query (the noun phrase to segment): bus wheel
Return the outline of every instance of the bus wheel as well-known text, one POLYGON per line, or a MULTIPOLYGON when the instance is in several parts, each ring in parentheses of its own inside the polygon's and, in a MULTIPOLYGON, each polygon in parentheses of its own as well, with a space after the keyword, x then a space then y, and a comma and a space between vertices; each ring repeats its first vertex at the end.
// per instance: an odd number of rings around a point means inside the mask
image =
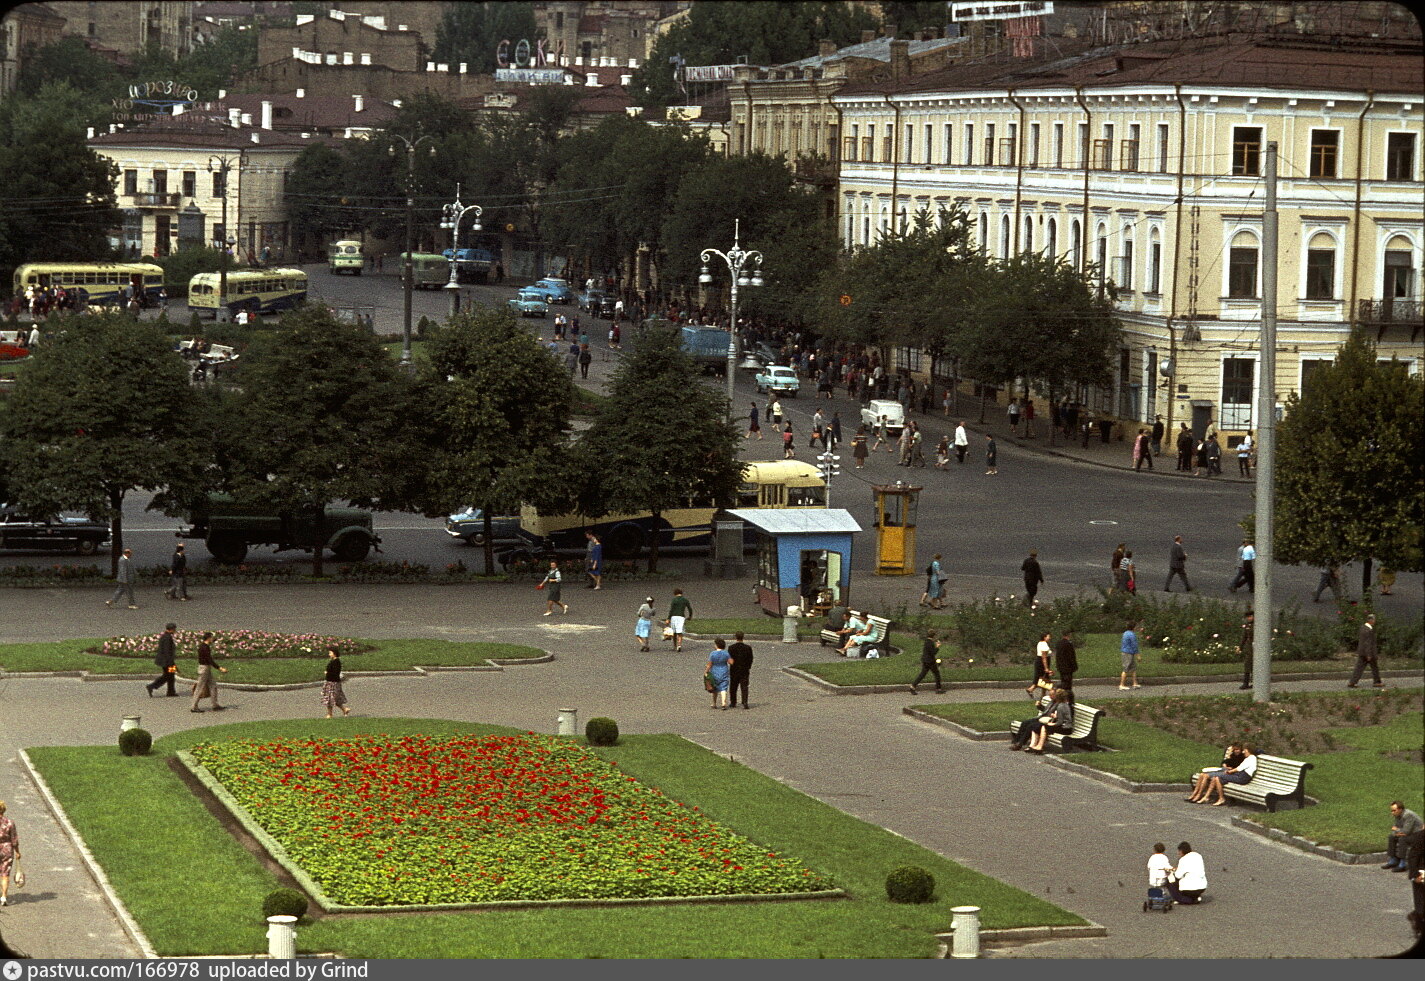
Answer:
POLYGON ((366 558, 370 550, 370 541, 356 534, 349 534, 338 541, 332 550, 334 555, 339 561, 348 562, 359 562, 366 558))
POLYGON ((623 525, 614 529, 608 536, 607 548, 610 557, 614 559, 627 560, 636 559, 644 546, 644 536, 642 531, 634 525, 623 525))
POLYGON ((241 563, 246 556, 248 550, 246 544, 234 536, 216 536, 208 539, 206 544, 209 551, 218 562, 229 565, 235 565, 241 563))
POLYGON ((358 277, 362 275, 363 270, 359 267, 353 269, 353 274, 358 277))

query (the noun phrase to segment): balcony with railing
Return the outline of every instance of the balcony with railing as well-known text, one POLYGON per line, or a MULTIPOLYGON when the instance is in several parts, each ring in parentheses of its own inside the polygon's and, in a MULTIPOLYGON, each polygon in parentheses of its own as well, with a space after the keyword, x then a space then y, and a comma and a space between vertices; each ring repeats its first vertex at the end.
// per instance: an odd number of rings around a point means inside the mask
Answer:
POLYGON ((135 206, 150 208, 178 208, 181 203, 182 195, 178 192, 137 192, 131 195, 135 206))
POLYGON ((1379 326, 1401 325, 1416 328, 1421 327, 1423 315, 1421 300, 1390 298, 1380 299, 1358 300, 1357 319, 1362 325, 1379 326))

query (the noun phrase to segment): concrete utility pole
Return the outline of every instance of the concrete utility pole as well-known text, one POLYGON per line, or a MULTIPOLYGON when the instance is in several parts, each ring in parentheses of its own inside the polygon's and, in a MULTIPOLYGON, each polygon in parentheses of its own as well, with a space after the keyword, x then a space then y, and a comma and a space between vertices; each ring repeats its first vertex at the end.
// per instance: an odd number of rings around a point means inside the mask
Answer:
POLYGON ((1273 591, 1274 467, 1276 415, 1275 374, 1276 362, 1278 213, 1276 200, 1277 184, 1277 142, 1268 141, 1264 156, 1265 203, 1262 245, 1262 318, 1259 399, 1257 417, 1257 470, 1255 490, 1255 590, 1252 602, 1256 618, 1252 656, 1254 702, 1265 703, 1271 699, 1271 658, 1274 616, 1273 591))
MULTIPOLYGON (((405 252, 403 274, 404 297, 403 334, 402 356, 399 364, 408 370, 411 366, 413 268, 412 255, 414 196, 414 164, 416 149, 423 143, 434 139, 428 134, 413 140, 399 134, 388 134, 392 139, 399 140, 405 147, 407 158, 405 252)), ((388 147, 388 154, 395 156, 398 148, 393 144, 388 147)), ((436 152, 433 145, 429 151, 432 156, 436 152)))

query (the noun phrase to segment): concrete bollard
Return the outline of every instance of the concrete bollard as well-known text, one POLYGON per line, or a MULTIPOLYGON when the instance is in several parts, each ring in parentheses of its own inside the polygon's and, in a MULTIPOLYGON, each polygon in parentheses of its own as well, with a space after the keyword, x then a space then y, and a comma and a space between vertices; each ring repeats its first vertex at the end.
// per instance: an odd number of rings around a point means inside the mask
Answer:
POLYGON ((141 715, 131 715, 122 717, 120 733, 133 729, 140 728, 141 719, 141 715))
POLYGON ((267 918, 269 926, 267 931, 268 947, 269 958, 287 960, 296 958, 295 927, 298 918, 290 915, 275 915, 267 918))
POLYGON ((577 709, 569 708, 558 709, 557 724, 557 735, 575 735, 577 731, 577 709))
POLYGON ((952 924, 951 928, 953 936, 951 957, 955 959, 974 959, 979 957, 980 950, 979 935, 979 913, 981 908, 976 906, 959 906, 952 908, 952 924))
POLYGON ((794 605, 788 607, 783 619, 783 628, 782 643, 798 643, 798 626, 800 618, 800 608, 794 605))

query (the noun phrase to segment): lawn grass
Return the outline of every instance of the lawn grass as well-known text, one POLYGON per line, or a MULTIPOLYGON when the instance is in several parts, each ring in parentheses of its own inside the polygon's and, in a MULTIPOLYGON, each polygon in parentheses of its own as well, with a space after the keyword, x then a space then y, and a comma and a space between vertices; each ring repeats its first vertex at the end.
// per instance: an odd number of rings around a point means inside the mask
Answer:
MULTIPOLYGON (((413 666, 463 666, 488 664, 490 658, 514 660, 541 657, 545 651, 521 645, 417 639, 363 640, 377 649, 343 657, 343 667, 346 672, 409 670, 413 666)), ((110 657, 86 653, 86 649, 102 644, 104 639, 82 639, 69 641, 0 645, 0 668, 14 672, 68 671, 86 670, 96 674, 131 674, 137 677, 150 677, 156 671, 151 659, 110 657)), ((320 681, 324 674, 325 655, 299 659, 259 658, 241 661, 220 656, 215 660, 229 671, 218 675, 219 682, 273 685, 320 681)), ((196 678, 196 661, 179 659, 179 674, 196 678)))
MULTIPOLYGON (((788 851, 830 877, 852 897, 842 900, 592 908, 566 908, 325 918, 301 927, 299 949, 373 958, 636 958, 901 958, 933 956, 935 932, 947 929, 952 905, 979 904, 986 928, 1085 922, 1070 912, 969 869, 673 735, 625 736, 619 746, 598 750, 633 776, 770 848, 788 851), (937 877, 937 899, 926 905, 895 905, 885 899, 884 878, 889 869, 906 864, 922 865, 937 877)), ((279 883, 258 860, 240 847, 168 766, 169 756, 202 740, 370 733, 509 733, 508 728, 434 720, 355 719, 266 721, 209 727, 160 739, 151 757, 123 758, 114 747, 46 747, 28 750, 123 900, 162 955, 257 952, 265 946, 260 899, 279 883), (155 861, 153 848, 162 840, 163 860, 155 861)))
MULTIPOLYGON (((840 686, 907 684, 919 670, 918 655, 922 641, 918 636, 892 631, 892 643, 911 656, 903 658, 861 660, 838 658, 829 647, 824 649, 828 661, 801 663, 795 667, 840 686)), ((981 664, 982 658, 971 659, 946 642, 940 649, 942 675, 946 682, 960 681, 1013 680, 1029 685, 1033 672, 1032 665, 981 664)), ((1079 664, 1075 679, 1117 677, 1121 670, 1118 634, 1090 634, 1081 638, 1076 646, 1079 664)), ((1140 657, 1138 672, 1140 678, 1181 677, 1241 677, 1241 663, 1171 663, 1163 661, 1159 650, 1145 647, 1140 657)), ((1273 675, 1282 676, 1295 673, 1347 670, 1352 662, 1347 657, 1324 661, 1273 661, 1273 675)), ((1417 661, 1401 662, 1386 661, 1383 666, 1389 669, 1418 665, 1417 661)))
POLYGON ((610 404, 610 399, 606 396, 586 388, 576 385, 574 402, 571 408, 571 414, 575 416, 592 416, 610 404))
MULTIPOLYGON (((1419 764, 1385 757, 1383 752, 1419 750, 1425 730, 1425 713, 1402 714, 1387 725, 1329 730, 1340 742, 1360 747, 1348 752, 1287 754, 1314 764, 1306 777, 1306 793, 1321 802, 1314 806, 1268 813, 1262 808, 1242 807, 1241 813, 1260 824, 1281 829, 1351 853, 1367 853, 1383 850, 1388 822, 1387 802, 1399 798, 1418 813, 1425 800, 1419 764)), ((1113 719, 1111 702, 1099 728, 1099 742, 1116 753, 1073 753, 1073 761, 1139 782, 1185 783, 1194 769, 1217 764, 1221 757, 1221 747, 1182 738, 1141 723, 1113 719)), ((919 710, 983 731, 1008 731, 1010 721, 1031 717, 1028 698, 1013 702, 918 705, 919 710)), ((1271 734, 1265 733, 1262 740, 1269 745, 1271 734)))

